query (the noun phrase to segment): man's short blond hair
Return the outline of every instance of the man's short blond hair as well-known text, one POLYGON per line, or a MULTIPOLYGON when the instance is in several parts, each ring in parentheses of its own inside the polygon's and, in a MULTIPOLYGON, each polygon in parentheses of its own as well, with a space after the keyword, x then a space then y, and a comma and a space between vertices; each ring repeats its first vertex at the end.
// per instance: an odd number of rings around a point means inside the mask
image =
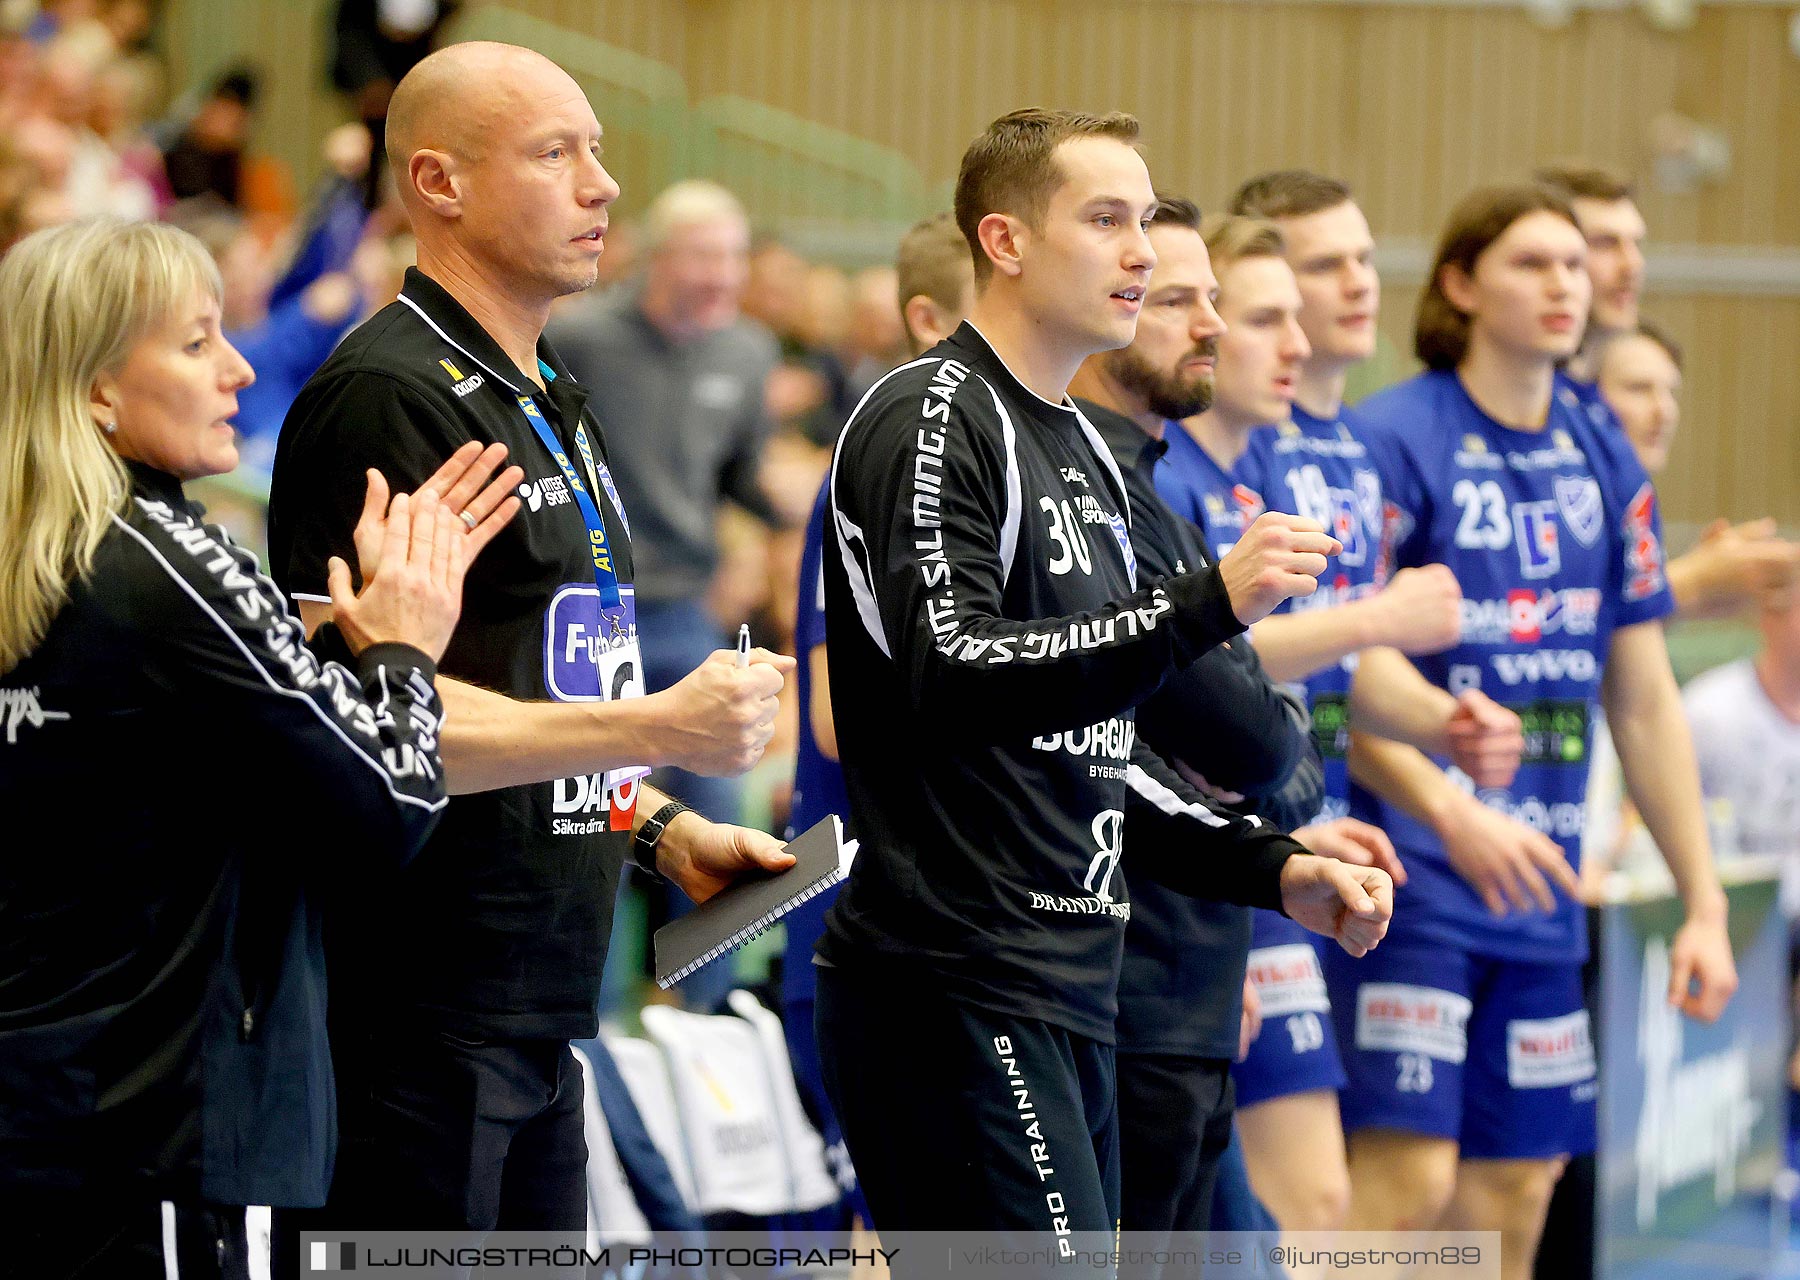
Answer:
POLYGON ((1201 232, 1216 274, 1221 276, 1235 262, 1246 258, 1259 257, 1283 258, 1285 254, 1285 240, 1277 224, 1263 218, 1227 213, 1208 215, 1201 224, 1201 232))
POLYGON ((950 212, 945 211, 917 223, 901 239, 896 255, 897 301, 909 343, 916 349, 921 349, 906 317, 906 305, 912 298, 924 296, 949 314, 959 312, 966 306, 973 279, 973 264, 968 244, 950 212))

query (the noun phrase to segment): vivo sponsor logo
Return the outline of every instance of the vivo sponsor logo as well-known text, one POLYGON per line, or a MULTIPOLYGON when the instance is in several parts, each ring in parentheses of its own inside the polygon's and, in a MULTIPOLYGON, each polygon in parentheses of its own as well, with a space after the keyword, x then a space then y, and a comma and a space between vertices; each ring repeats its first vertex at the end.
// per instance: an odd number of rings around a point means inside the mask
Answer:
POLYGON ((0 721, 4 722, 6 743, 16 744, 20 727, 40 728, 49 721, 68 721, 70 713, 46 710, 39 703, 40 687, 29 688, 0 689, 0 721))
POLYGON ((1467 643, 1500 643, 1508 640, 1533 644, 1546 635, 1561 633, 1573 636, 1595 634, 1602 598, 1599 588, 1534 589, 1522 588, 1510 591, 1505 600, 1464 598, 1461 604, 1461 639, 1467 643))
POLYGON ((1128 758, 1135 740, 1135 726, 1132 720, 1112 718, 1096 725, 1034 738, 1030 746, 1036 750, 1049 752, 1064 751, 1077 756, 1104 756, 1121 761, 1128 758))
POLYGON ((1305 942, 1250 950, 1247 963, 1247 976, 1255 985, 1265 1019, 1303 1012, 1323 1013, 1329 1011, 1329 1000, 1316 952, 1305 942))
POLYGON ((1548 804, 1533 795, 1515 799, 1506 791, 1494 789, 1480 792, 1478 797, 1484 805, 1553 838, 1561 840, 1579 840, 1585 830, 1585 811, 1583 805, 1571 802, 1557 802, 1548 804))
POLYGON ((1684 1062, 1682 1015, 1666 1001, 1670 972, 1667 943, 1656 936, 1645 941, 1640 1000, 1637 1055, 1645 1076, 1644 1102, 1639 1116, 1635 1148, 1637 1185, 1636 1216, 1639 1227, 1648 1231, 1657 1221, 1659 1195, 1710 1174, 1715 1203, 1723 1205, 1734 1196, 1739 1163, 1749 1145, 1753 1127, 1761 1115, 1761 1104, 1751 1095, 1749 1054, 1739 1046, 1684 1062))
POLYGON ((1567 680, 1590 682, 1598 679, 1598 664, 1592 652, 1584 649, 1565 650, 1535 649, 1517 653, 1500 653, 1492 655, 1492 665, 1503 683, 1510 686, 1567 680))
POLYGON ((1508 1083, 1515 1088, 1549 1088, 1573 1085, 1594 1079, 1596 1071, 1588 1014, 1584 1009, 1560 1017, 1532 1020, 1512 1020, 1507 1025, 1508 1083))
POLYGON ((1368 983, 1359 988, 1356 1018, 1356 1044, 1359 1049, 1422 1054, 1449 1063, 1462 1063, 1467 1056, 1467 1023, 1472 1009, 1470 999, 1456 993, 1430 987, 1398 983, 1368 983))

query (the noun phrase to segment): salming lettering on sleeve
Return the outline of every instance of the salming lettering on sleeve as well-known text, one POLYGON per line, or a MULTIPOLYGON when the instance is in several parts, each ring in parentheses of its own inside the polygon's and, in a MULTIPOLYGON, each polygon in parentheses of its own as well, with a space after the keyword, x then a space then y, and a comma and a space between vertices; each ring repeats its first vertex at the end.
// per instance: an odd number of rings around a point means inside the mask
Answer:
POLYGON ((115 528, 141 556, 143 582, 126 597, 144 613, 137 623, 156 632, 164 642, 146 661, 146 673, 206 705, 223 721, 260 724, 267 734, 234 733, 233 742, 291 785, 317 797, 314 816, 355 824, 360 837, 402 862, 416 851, 447 802, 437 743, 442 714, 433 683, 435 663, 411 646, 385 643, 364 649, 353 672, 335 663, 321 663, 306 643, 302 623, 287 611, 274 584, 260 573, 255 557, 215 526, 201 524, 188 510, 155 497, 137 495, 132 519, 115 517, 115 528))

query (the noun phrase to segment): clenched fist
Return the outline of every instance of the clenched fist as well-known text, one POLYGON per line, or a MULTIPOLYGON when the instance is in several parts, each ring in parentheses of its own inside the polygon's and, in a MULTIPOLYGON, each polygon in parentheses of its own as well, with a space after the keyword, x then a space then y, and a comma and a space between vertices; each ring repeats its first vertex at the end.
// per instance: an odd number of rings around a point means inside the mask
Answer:
POLYGON ((664 763, 707 776, 731 776, 746 772, 758 762, 772 736, 784 677, 795 669, 795 659, 758 649, 750 651, 748 666, 738 667, 734 651, 720 650, 674 686, 654 696, 672 702, 666 721, 672 744, 664 763))
POLYGON ((1460 695, 1446 727, 1446 746, 1453 763, 1469 776, 1478 788, 1506 787, 1511 784, 1521 762, 1524 746, 1522 722, 1517 713, 1496 703, 1478 690, 1468 689, 1460 695))
POLYGON ((1338 554, 1343 546, 1314 520, 1276 512, 1261 514, 1219 564, 1234 616, 1246 627, 1262 619, 1287 599, 1311 595, 1317 588, 1317 580, 1327 569, 1327 557, 1338 554))
POLYGON ((1459 584, 1452 571, 1441 563, 1400 570, 1374 598, 1382 620, 1383 642, 1410 656, 1438 653, 1456 643, 1460 636, 1460 610, 1462 595, 1459 584))
POLYGON ((1281 875, 1282 907, 1288 916, 1310 930, 1336 940, 1350 955, 1360 957, 1379 943, 1386 933, 1393 914, 1393 882, 1385 871, 1375 867, 1354 866, 1334 859, 1308 854, 1296 854, 1286 860, 1281 875))

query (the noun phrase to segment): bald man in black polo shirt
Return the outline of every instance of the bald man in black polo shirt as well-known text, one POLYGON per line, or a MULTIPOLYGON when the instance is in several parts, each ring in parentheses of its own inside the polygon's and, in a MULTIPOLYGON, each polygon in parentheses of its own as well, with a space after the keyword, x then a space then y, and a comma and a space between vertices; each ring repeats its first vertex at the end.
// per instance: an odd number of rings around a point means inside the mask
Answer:
MULTIPOLYGON (((298 398, 282 433, 271 498, 271 564, 311 627, 323 619, 327 558, 348 553, 366 467, 411 490, 467 440, 502 442, 524 473, 524 509, 467 582, 462 620, 441 667, 446 716, 442 744, 453 799, 436 836, 403 875, 359 884, 333 922, 334 1055, 342 1084, 342 1144, 328 1213, 304 1227, 583 1229, 582 1080, 566 1041, 591 1035, 616 883, 626 855, 702 900, 746 867, 780 868, 792 861, 770 836, 691 815, 640 782, 649 766, 674 765, 710 775, 743 772, 763 754, 790 659, 758 651, 744 669, 722 651, 668 691, 644 696, 633 603, 629 526, 587 398, 541 335, 553 299, 592 285, 616 185, 599 162, 601 128, 578 85, 546 58, 509 45, 455 44, 421 62, 396 88, 388 120, 387 151, 418 240, 418 261, 398 299, 349 336, 298 398)), ((499 495, 478 495, 470 518, 499 495)))

